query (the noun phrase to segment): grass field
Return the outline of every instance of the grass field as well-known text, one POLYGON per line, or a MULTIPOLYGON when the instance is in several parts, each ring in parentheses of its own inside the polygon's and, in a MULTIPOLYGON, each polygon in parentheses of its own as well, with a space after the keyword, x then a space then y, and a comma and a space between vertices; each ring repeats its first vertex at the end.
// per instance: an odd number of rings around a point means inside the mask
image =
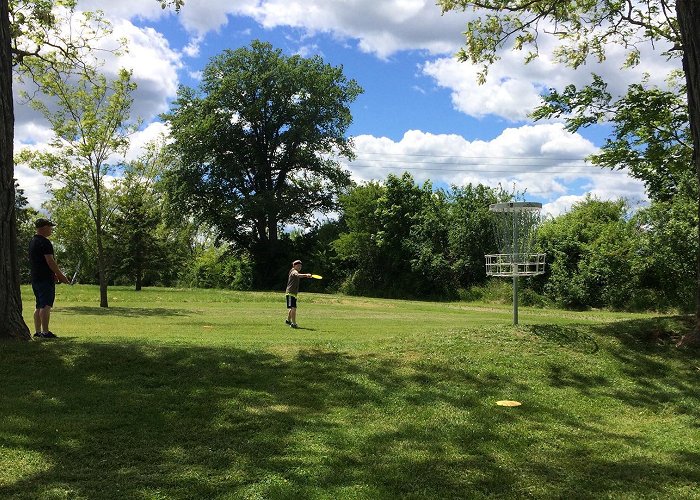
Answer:
MULTIPOLYGON (((50 326, 60 339, 0 344, 0 498, 368 498, 700 498, 700 359, 697 351, 676 350, 671 340, 687 326, 687 317, 520 308, 520 327, 511 326, 510 305, 397 301, 301 293, 297 331, 285 326, 284 294, 194 290, 109 288, 110 309, 99 309, 96 286, 60 287, 50 326), (509 408, 495 405, 498 400, 519 400, 523 406, 509 408)), ((31 326, 33 307, 31 290, 23 287, 25 318, 31 326)))

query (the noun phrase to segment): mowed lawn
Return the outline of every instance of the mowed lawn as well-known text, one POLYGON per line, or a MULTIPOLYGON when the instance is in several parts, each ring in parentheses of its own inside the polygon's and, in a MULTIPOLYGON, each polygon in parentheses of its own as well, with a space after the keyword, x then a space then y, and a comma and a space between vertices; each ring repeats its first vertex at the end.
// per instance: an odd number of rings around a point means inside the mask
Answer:
MULTIPOLYGON (((520 326, 513 327, 510 305, 397 301, 302 293, 299 298, 298 331, 285 326, 284 294, 148 288, 140 292, 118 287, 109 288, 110 309, 99 309, 97 286, 60 286, 50 328, 61 338, 20 343, 0 343, 0 498, 320 498, 335 499, 354 498, 700 498, 700 358, 697 351, 675 349, 673 339, 693 320, 687 317, 520 308, 520 326), (499 400, 518 400, 520 407, 499 407, 499 400)), ((30 288, 22 287, 26 319, 32 326, 33 299, 30 288)))

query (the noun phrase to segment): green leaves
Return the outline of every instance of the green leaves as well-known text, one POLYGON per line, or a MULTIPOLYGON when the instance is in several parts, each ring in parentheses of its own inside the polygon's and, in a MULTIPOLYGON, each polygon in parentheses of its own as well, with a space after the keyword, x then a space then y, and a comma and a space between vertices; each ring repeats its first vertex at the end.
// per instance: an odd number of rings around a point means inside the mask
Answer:
MULTIPOLYGON (((666 0, 644 0, 632 3, 620 0, 609 0, 602 2, 590 0, 438 0, 437 4, 442 8, 443 12, 472 9, 477 13, 476 17, 467 23, 465 33, 465 46, 456 54, 460 60, 483 65, 483 69, 478 78, 483 83, 489 66, 499 59, 499 51, 504 50, 526 50, 524 61, 529 62, 539 55, 538 34, 543 33, 555 34, 560 44, 554 49, 555 60, 563 64, 576 68, 584 64, 590 56, 599 61, 605 60, 607 47, 612 44, 621 45, 627 52, 626 66, 633 66, 639 63, 640 54, 638 44, 647 40, 668 42, 671 46, 680 47, 680 38, 672 4, 666 0)), ((667 52, 668 57, 679 57, 678 53, 672 50, 667 52)))
POLYGON ((666 200, 673 196, 695 176, 692 160, 692 141, 690 135, 688 111, 682 82, 677 79, 678 75, 670 76, 668 90, 648 85, 646 80, 629 86, 626 95, 614 99, 607 90, 607 85, 598 75, 593 75, 593 83, 579 89, 569 84, 562 93, 552 90, 544 99, 544 103, 530 115, 536 119, 563 117, 568 130, 574 132, 581 128, 603 122, 613 123, 613 133, 606 141, 599 154, 591 155, 590 159, 593 164, 612 169, 628 169, 632 175, 645 183, 648 195, 653 199, 666 200))
POLYGON ((274 242, 281 225, 293 223, 308 226, 314 212, 327 212, 337 207, 336 196, 349 185, 349 175, 341 169, 336 156, 352 157, 351 142, 344 136, 351 121, 349 105, 362 90, 356 82, 345 77, 341 69, 326 64, 318 57, 287 56, 267 42, 253 41, 249 47, 225 51, 213 58, 205 68, 200 89, 181 88, 172 109, 164 118, 170 125, 174 142, 171 148, 181 164, 168 175, 175 198, 187 212, 220 229, 224 238, 247 248, 258 243, 274 242))
POLYGON ((368 183, 351 189, 349 193, 341 197, 342 220, 345 230, 333 244, 340 260, 348 270, 342 289, 345 293, 406 297, 454 297, 458 289, 482 283, 486 279, 483 255, 493 250, 495 243, 489 204, 501 201, 506 194, 485 186, 454 187, 448 192, 440 190, 434 191, 430 181, 418 187, 409 173, 405 173, 401 176, 389 175, 384 184, 368 183))

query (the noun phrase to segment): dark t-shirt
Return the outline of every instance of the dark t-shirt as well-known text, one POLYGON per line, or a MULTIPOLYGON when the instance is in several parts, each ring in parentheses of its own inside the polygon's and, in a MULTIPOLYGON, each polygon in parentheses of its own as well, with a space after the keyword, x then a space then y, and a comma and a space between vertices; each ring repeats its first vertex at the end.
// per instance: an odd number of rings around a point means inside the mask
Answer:
POLYGON ((54 274, 46 261, 45 255, 53 255, 54 251, 52 243, 46 237, 36 234, 29 243, 29 258, 31 270, 31 282, 37 282, 54 281, 54 274))

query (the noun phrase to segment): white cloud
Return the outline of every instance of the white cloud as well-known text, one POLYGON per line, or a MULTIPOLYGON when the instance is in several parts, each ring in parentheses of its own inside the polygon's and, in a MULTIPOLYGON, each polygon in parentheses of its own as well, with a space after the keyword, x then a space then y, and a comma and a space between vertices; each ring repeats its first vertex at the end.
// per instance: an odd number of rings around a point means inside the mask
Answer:
POLYGON ((561 214, 568 212, 574 204, 581 202, 585 199, 585 195, 566 195, 558 198, 551 202, 544 204, 541 212, 544 217, 556 217, 561 214))
POLYGON ((15 165, 14 175, 17 180, 19 187, 23 189, 29 205, 33 208, 39 210, 44 202, 49 200, 51 196, 48 191, 47 183, 50 182, 48 178, 24 165, 15 165))
POLYGON ((466 21, 462 14, 450 13, 442 16, 438 7, 431 0, 387 0, 380 2, 365 0, 349 0, 341 2, 329 2, 325 0, 246 0, 235 2, 220 0, 188 0, 178 17, 183 26, 197 37, 210 32, 218 32, 229 23, 228 15, 251 17, 267 30, 282 27, 298 28, 309 34, 327 33, 340 39, 355 39, 362 51, 386 58, 401 50, 425 50, 435 54, 445 54, 455 51, 460 45, 466 21))
POLYGON ((124 159, 128 162, 138 159, 145 151, 145 147, 151 142, 159 140, 161 136, 165 137, 169 137, 169 127, 161 122, 153 122, 144 129, 133 134, 130 138, 129 150, 127 152, 124 159))
POLYGON ((592 143, 578 134, 571 134, 560 124, 551 123, 525 126, 507 129, 491 141, 469 141, 459 135, 449 134, 432 134, 416 130, 407 131, 399 142, 388 138, 361 135, 354 138, 357 157, 353 162, 344 162, 356 181, 383 180, 390 173, 400 174, 407 169, 419 184, 429 179, 434 183, 451 185, 482 184, 494 187, 501 185, 505 190, 526 191, 526 196, 546 201, 561 199, 582 188, 603 199, 615 199, 622 197, 636 200, 645 198, 642 183, 629 177, 623 172, 613 172, 586 164, 582 159, 597 149, 592 143))
POLYGON ((95 11, 99 10, 105 13, 108 18, 113 19, 117 18, 124 19, 129 19, 136 18, 154 21, 166 16, 175 14, 171 9, 163 9, 156 0, 122 0, 105 2, 104 0, 80 0, 78 7, 84 11, 95 11))
POLYGON ((640 82, 646 73, 650 76, 650 83, 664 88, 666 78, 670 71, 680 68, 680 60, 668 60, 661 55, 663 47, 653 47, 649 44, 641 44, 644 56, 640 65, 633 68, 621 69, 627 52, 621 47, 613 44, 607 49, 608 58, 601 63, 590 62, 575 70, 553 61, 551 54, 557 43, 551 35, 540 36, 541 56, 524 65, 522 52, 506 51, 501 54, 501 58, 489 67, 486 82, 482 85, 477 84, 477 75, 483 68, 467 62, 461 62, 452 57, 438 58, 426 62, 422 68, 424 74, 434 79, 438 87, 450 89, 454 109, 473 117, 498 116, 510 121, 524 121, 532 110, 541 103, 540 95, 552 87, 561 91, 567 84, 573 84, 580 88, 592 81, 591 73, 599 74, 608 85, 609 92, 613 95, 620 95, 626 91, 628 85, 640 82))
POLYGON ((115 24, 114 37, 123 37, 127 39, 129 51, 115 60, 109 60, 106 69, 112 71, 116 74, 117 69, 121 67, 132 70, 132 79, 137 85, 137 89, 133 95, 132 115, 141 117, 146 120, 151 120, 154 116, 167 110, 169 101, 176 94, 178 83, 177 70, 183 66, 179 54, 171 49, 168 42, 162 34, 151 28, 139 28, 127 21, 122 21, 115 24))
MULTIPOLYGON (((168 109, 169 102, 176 94, 178 82, 177 71, 182 65, 179 55, 169 47, 168 41, 159 33, 151 28, 139 28, 127 21, 119 21, 114 24, 114 33, 109 37, 101 41, 98 48, 115 48, 117 38, 126 38, 130 51, 117 57, 108 53, 101 52, 99 56, 104 59, 103 73, 109 78, 115 77, 120 67, 132 70, 132 81, 137 84, 137 88, 132 95, 133 99, 131 114, 132 121, 141 118, 147 122, 168 109)), ((26 103, 18 100, 20 89, 32 89, 31 83, 20 84, 15 81, 15 122, 16 138, 20 143, 29 144, 47 141, 51 133, 48 123, 40 113, 34 110, 26 103)))

